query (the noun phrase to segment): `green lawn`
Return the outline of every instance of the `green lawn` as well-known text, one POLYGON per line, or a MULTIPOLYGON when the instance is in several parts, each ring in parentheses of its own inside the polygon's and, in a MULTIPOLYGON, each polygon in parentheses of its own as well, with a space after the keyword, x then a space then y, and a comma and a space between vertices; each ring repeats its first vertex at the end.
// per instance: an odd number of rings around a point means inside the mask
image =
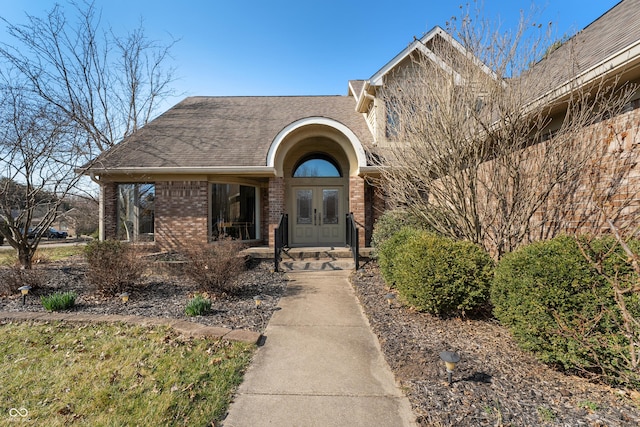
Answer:
POLYGON ((0 323, 0 332, 3 342, 0 348, 0 424, 63 426, 63 425, 104 426, 138 425, 143 426, 209 426, 223 417, 233 392, 239 383, 255 349, 253 345, 210 339, 180 339, 172 330, 162 327, 150 328, 118 324, 93 324, 18 322, 0 323))

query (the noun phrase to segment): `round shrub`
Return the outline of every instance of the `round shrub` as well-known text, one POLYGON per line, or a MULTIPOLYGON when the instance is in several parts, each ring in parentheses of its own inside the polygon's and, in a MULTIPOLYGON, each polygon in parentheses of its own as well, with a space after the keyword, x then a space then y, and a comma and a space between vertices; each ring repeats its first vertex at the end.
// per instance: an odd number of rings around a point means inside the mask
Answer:
POLYGON ((396 286, 401 297, 412 306, 419 310, 442 316, 461 315, 479 308, 487 303, 493 271, 493 263, 491 258, 482 248, 468 241, 458 241, 424 231, 417 231, 407 237, 398 249, 393 267, 396 286))
POLYGON ((409 211, 397 209, 387 211, 375 222, 371 240, 371 246, 379 250, 385 242, 400 230, 405 227, 416 229, 424 229, 425 227, 420 219, 409 211))
MULTIPOLYGON (((509 327, 518 343, 523 349, 531 351, 542 361, 574 372, 595 373, 613 378, 627 375, 621 367, 620 358, 629 356, 629 342, 621 328, 622 321, 612 287, 605 279, 605 275, 634 283, 635 277, 625 255, 612 238, 583 241, 580 246, 574 237, 561 236, 548 241, 533 243, 503 257, 497 266, 491 292, 491 301, 494 306, 494 314, 500 322, 509 327), (580 247, 591 260, 587 260, 580 247), (600 264, 600 274, 596 268, 600 264)), ((640 314, 637 295, 630 295, 624 299, 628 309, 636 316, 640 314)))
POLYGON ((382 276, 386 283, 390 286, 395 286, 396 282, 395 274, 397 269, 396 265, 397 259, 403 255, 403 251, 402 247, 409 239, 414 237, 420 233, 421 231, 417 229, 408 227, 404 227, 397 230, 382 242, 378 248, 378 264, 380 268, 382 276))

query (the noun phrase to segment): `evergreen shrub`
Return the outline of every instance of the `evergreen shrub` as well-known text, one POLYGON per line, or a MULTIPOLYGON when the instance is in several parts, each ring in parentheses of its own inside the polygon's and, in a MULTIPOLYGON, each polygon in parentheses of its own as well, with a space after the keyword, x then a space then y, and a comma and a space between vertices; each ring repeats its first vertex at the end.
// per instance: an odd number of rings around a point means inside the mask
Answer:
POLYGON ((409 227, 402 227, 392 234, 381 243, 377 250, 378 262, 382 276, 386 283, 391 287, 395 286, 396 282, 395 274, 397 269, 396 267, 397 259, 403 255, 403 251, 402 247, 409 239, 413 238, 419 234, 420 230, 409 227))
MULTIPOLYGON (((471 242, 454 240, 422 230, 413 230, 396 234, 388 241, 397 243, 397 248, 391 269, 393 278, 401 298, 416 309, 441 316, 462 315, 481 308, 487 303, 493 271, 493 263, 486 251, 471 242)), ((387 249, 386 243, 383 247, 387 249)))
POLYGON ((415 215, 408 211, 399 209, 385 211, 383 214, 375 223, 372 235, 371 244, 373 248, 378 249, 390 238, 401 229, 405 227, 416 229, 424 229, 425 227, 420 219, 415 215))
MULTIPOLYGON (((491 290, 491 301, 494 307, 494 314, 499 321, 510 328, 521 348, 532 352, 543 362, 577 373, 603 375, 609 382, 635 382, 638 376, 625 369, 621 360, 629 360, 629 344, 622 327, 622 320, 612 287, 605 279, 606 275, 633 282, 638 279, 633 274, 626 256, 612 238, 590 240, 588 244, 579 245, 575 237, 561 236, 548 241, 533 243, 503 257, 497 266, 491 290), (581 246, 592 261, 588 261, 581 251, 581 246), (601 274, 595 267, 601 264, 601 274)), ((630 294, 625 299, 625 304, 636 319, 640 313, 637 294, 630 294)), ((631 242, 632 246, 638 248, 637 242, 631 242)))

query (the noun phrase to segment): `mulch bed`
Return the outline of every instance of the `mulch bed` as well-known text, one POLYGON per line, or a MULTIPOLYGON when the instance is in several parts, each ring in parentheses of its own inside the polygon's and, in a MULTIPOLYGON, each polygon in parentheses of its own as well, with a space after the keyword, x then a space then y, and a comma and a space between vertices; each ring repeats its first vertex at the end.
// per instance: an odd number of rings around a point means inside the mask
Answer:
POLYGON ((64 261, 33 266, 37 270, 42 271, 45 278, 43 286, 31 293, 26 299, 26 304, 22 306, 22 298, 17 294, 0 297, 0 310, 11 311, 29 311, 46 312, 40 301, 40 296, 56 292, 74 291, 78 296, 73 311, 87 313, 113 315, 134 315, 187 320, 209 326, 214 326, 263 332, 286 286, 286 279, 283 273, 272 273, 273 263, 259 263, 240 275, 236 280, 237 291, 229 295, 208 295, 212 302, 212 310, 208 315, 192 317, 187 316, 184 311, 187 304, 194 295, 202 291, 193 281, 178 273, 170 273, 170 264, 160 261, 150 261, 147 268, 148 274, 144 275, 140 282, 129 290, 130 298, 125 305, 119 297, 106 296, 89 286, 85 279, 86 263, 81 255, 64 261), (260 295, 264 298, 261 306, 257 310, 253 296, 260 295))
MULTIPOLYGON (((375 263, 370 263, 352 275, 353 286, 374 331, 378 337, 387 361, 410 401, 420 426, 640 426, 640 393, 591 383, 585 379, 560 373, 542 364, 517 348, 508 331, 494 321, 443 319, 414 311, 395 302, 390 309, 384 297, 389 291, 382 280, 375 263), (454 350, 462 356, 451 385, 447 384, 445 366, 438 356, 442 350, 454 350)), ((81 256, 65 261, 36 266, 46 277, 46 283, 26 300, 24 307, 20 295, 0 296, 0 311, 44 311, 38 296, 58 291, 75 291, 78 295, 74 311, 99 314, 135 315, 181 319, 207 325, 263 332, 286 287, 286 275, 272 272, 272 262, 260 263, 238 277, 238 293, 212 298, 212 312, 207 316, 189 317, 183 312, 187 303, 199 289, 197 285, 179 274, 167 274, 162 262, 150 264, 150 272, 131 292, 130 300, 125 304, 117 297, 106 297, 87 285, 84 275, 86 266, 81 256), (259 294, 265 298, 260 309, 256 309, 253 297, 259 294)))
POLYGON ((484 321, 455 319, 444 320, 403 307, 397 301, 390 309, 385 298, 389 290, 385 286, 375 263, 370 263, 352 276, 352 283, 371 325, 379 340, 387 361, 410 400, 420 426, 640 426, 640 393, 591 383, 585 379, 560 373, 535 360, 532 356, 518 349, 508 330, 491 320, 484 321), (453 383, 448 385, 445 367, 438 354, 445 350, 457 351, 462 358, 453 376, 453 383))

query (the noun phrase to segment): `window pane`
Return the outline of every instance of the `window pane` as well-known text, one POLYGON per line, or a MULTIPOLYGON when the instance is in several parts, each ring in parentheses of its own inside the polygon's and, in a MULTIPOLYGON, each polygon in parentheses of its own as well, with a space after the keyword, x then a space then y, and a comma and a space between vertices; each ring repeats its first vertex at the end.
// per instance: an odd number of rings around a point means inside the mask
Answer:
POLYGON ((117 189, 118 198, 117 203, 118 218, 117 233, 117 239, 133 242, 144 241, 154 241, 155 184, 142 183, 140 184, 118 184, 117 189))
POLYGON ((341 175, 336 166, 331 162, 327 160, 318 158, 314 158, 306 161, 299 165, 292 176, 298 178, 305 177, 340 177, 341 175))
POLYGON ((244 240, 256 239, 256 191, 255 187, 236 184, 214 184, 212 185, 213 241, 228 238, 244 240))

